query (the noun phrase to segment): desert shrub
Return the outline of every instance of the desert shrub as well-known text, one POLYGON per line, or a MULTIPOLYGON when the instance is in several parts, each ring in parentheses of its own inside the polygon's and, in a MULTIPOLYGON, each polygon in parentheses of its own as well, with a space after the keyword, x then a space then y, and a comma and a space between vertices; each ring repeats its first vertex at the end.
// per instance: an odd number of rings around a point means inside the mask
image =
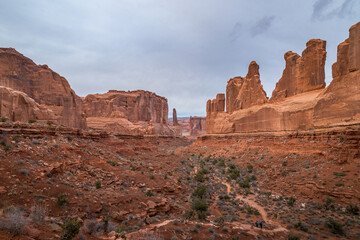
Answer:
POLYGON ((219 198, 221 200, 230 200, 230 196, 226 195, 220 195, 219 198))
POLYGON ((127 228, 126 227, 124 224, 120 224, 116 229, 116 232, 119 233, 125 232, 127 228))
POLYGON ((29 123, 32 124, 30 123, 35 123, 37 121, 33 119, 31 119, 27 122, 29 123))
POLYGON ((63 240, 70 240, 74 238, 79 232, 80 226, 80 224, 77 219, 71 219, 73 220, 68 220, 63 224, 62 228, 63 230, 61 238, 63 240))
POLYGON ((329 209, 332 205, 333 207, 334 199, 330 197, 329 197, 327 197, 325 201, 325 205, 324 203, 326 209, 329 209))
POLYGON ((98 179, 95 183, 95 185, 96 189, 100 189, 102 186, 101 185, 101 181, 99 180, 98 179))
POLYGON ((191 210, 185 212, 184 217, 186 219, 194 219, 195 217, 196 212, 195 211, 191 209, 191 210))
POLYGON ((23 211, 18 208, 12 207, 3 219, 0 219, 0 229, 1 229, 10 233, 14 235, 14 236, 23 233, 25 229, 29 222, 28 219, 23 216, 23 211))
POLYGON ((49 126, 50 126, 54 123, 52 121, 48 121, 45 123, 49 126))
POLYGON ((294 227, 299 230, 304 232, 308 232, 308 228, 305 224, 300 221, 302 220, 300 220, 294 224, 294 227))
POLYGON ((3 117, 1 117, 1 122, 6 122, 7 120, 7 118, 3 117))
POLYGON ((200 201, 196 201, 194 203, 193 201, 192 208, 197 214, 199 219, 205 219, 206 217, 206 213, 208 206, 206 202, 201 200, 200 201))
POLYGON ((48 213, 48 210, 46 206, 45 205, 37 204, 33 206, 31 210, 30 217, 34 223, 39 223, 43 222, 48 213))
POLYGON ((250 188, 250 182, 247 180, 243 180, 245 181, 240 181, 238 182, 239 186, 239 187, 244 188, 250 188))
POLYGON ((221 167, 225 167, 225 159, 219 159, 219 161, 218 166, 221 167))
POLYGON ((286 238, 289 240, 300 240, 301 236, 301 235, 293 233, 289 233, 288 237, 286 238))
POLYGON ((346 208, 346 210, 347 212, 355 215, 359 215, 359 209, 357 205, 353 204, 349 204, 346 208))
POLYGON ((257 209, 250 206, 249 205, 246 209, 247 213, 249 214, 253 214, 257 216, 260 215, 259 211, 257 209))
POLYGON ((344 232, 343 225, 332 218, 328 218, 326 222, 325 223, 325 227, 327 227, 330 231, 330 232, 335 234, 344 235, 344 232))
POLYGON ((248 172, 251 173, 253 172, 253 166, 250 164, 248 164, 247 167, 248 172))
POLYGON ((27 169, 19 169, 19 173, 25 176, 27 176, 29 172, 27 169))
POLYGON ((333 176, 334 175, 338 177, 342 177, 347 175, 346 174, 345 172, 333 172, 333 176))
POLYGON ((56 202, 57 200, 57 205, 61 207, 62 206, 69 201, 67 200, 66 195, 67 194, 61 194, 57 197, 56 202))
POLYGON ((197 172, 197 173, 194 177, 195 180, 199 182, 203 182, 205 179, 205 177, 203 173, 199 172, 197 172))
POLYGON ((225 220, 226 219, 222 216, 215 218, 214 221, 217 225, 220 225, 224 224, 225 220))
MULTIPOLYGON (((233 180, 235 180, 240 177, 240 171, 238 169, 234 168, 231 168, 231 166, 228 170, 228 179, 233 180)), ((233 166, 235 166, 234 164, 233 166)))
POLYGON ((164 240, 164 238, 159 234, 161 233, 154 233, 156 234, 150 233, 146 233, 146 235, 142 238, 139 239, 152 240, 164 240))
POLYGON ((296 202, 296 198, 292 197, 290 197, 287 202, 287 205, 291 207, 294 206, 295 202, 296 202))
POLYGON ((150 190, 149 189, 146 193, 146 196, 150 196, 148 197, 154 196, 153 192, 150 190))
POLYGON ((117 166, 118 165, 116 161, 114 161, 108 160, 107 163, 113 166, 117 166))
POLYGON ((150 175, 150 179, 154 179, 156 177, 154 175, 150 175))
POLYGON ((197 197, 202 198, 205 196, 206 192, 206 187, 205 185, 201 185, 197 187, 193 193, 193 196, 197 197))

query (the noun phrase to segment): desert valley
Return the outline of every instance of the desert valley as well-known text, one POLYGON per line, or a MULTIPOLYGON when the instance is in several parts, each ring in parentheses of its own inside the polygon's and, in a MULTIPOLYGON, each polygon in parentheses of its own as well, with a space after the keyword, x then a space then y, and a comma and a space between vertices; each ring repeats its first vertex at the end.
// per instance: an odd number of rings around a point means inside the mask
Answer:
POLYGON ((337 46, 337 60, 332 66, 332 81, 327 87, 325 82, 326 40, 310 39, 301 55, 291 51, 284 53, 285 69, 270 98, 266 95, 260 78, 261 67, 254 61, 250 62, 246 76, 232 78, 227 82, 226 93, 218 93, 215 98, 204 103, 207 116, 178 117, 176 109, 169 109, 167 98, 146 90, 128 91, 121 89, 79 97, 67 80, 46 65, 39 65, 13 48, 0 48, 0 132, 1 136, 0 161, 0 239, 44 240, 49 239, 224 239, 360 239, 360 22, 350 27, 348 38, 337 46), (167 117, 172 111, 172 119, 167 117))

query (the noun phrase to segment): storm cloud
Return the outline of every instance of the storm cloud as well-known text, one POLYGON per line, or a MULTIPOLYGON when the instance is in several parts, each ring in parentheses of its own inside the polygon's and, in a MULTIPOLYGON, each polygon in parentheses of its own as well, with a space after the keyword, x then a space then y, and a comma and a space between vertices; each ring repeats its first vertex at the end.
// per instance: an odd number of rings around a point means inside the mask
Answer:
POLYGON ((144 89, 155 92, 159 95, 167 97, 169 101, 169 109, 176 108, 179 116, 199 115, 204 116, 207 99, 214 98, 217 93, 225 91, 227 81, 232 77, 246 74, 249 62, 256 60, 260 66, 261 81, 269 97, 285 66, 283 56, 285 52, 291 50, 300 54, 308 40, 312 38, 321 38, 327 41, 327 49, 326 82, 331 82, 331 65, 336 59, 336 46, 347 37, 349 27, 359 21, 359 0, 328 1, 318 0, 291 1, 275 0, 271 1, 265 0, 252 1, 238 0, 197 0, 193 1, 175 0, 171 1, 165 0, 79 0, 75 1, 67 0, 0 1, 0 47, 12 47, 39 64, 45 64, 66 78, 78 95, 83 96, 93 93, 104 93, 111 89, 124 90, 144 89))

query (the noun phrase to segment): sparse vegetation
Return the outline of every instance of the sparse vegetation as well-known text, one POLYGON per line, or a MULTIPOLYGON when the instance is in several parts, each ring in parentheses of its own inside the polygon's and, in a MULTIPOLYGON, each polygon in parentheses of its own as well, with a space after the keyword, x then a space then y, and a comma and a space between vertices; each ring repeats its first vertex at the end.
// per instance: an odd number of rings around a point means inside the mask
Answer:
POLYGON ((296 198, 292 197, 290 197, 287 202, 287 205, 291 207, 293 207, 296 201, 296 198))
POLYGON ((288 237, 286 238, 289 240, 300 240, 301 236, 301 235, 293 233, 289 233, 288 237))
POLYGON ((344 232, 343 225, 332 218, 328 218, 326 222, 325 223, 325 227, 327 227, 330 231, 330 232, 335 234, 344 235, 344 232))
POLYGON ((61 194, 57 197, 56 202, 57 200, 57 205, 61 207, 62 206, 66 203, 68 202, 68 201, 65 194, 61 194))
POLYGON ((36 122, 36 120, 32 119, 31 119, 27 122, 31 124, 36 122))
POLYGON ((346 208, 346 210, 347 212, 355 215, 359 215, 359 207, 357 205, 353 204, 349 204, 346 208))
POLYGON ((29 222, 27 218, 24 217, 24 215, 23 211, 16 207, 11 207, 8 211, 4 218, 0 218, 0 229, 1 229, 10 233, 14 235, 14 236, 23 233, 25 229, 29 222))
POLYGON ((7 120, 7 118, 3 117, 1 117, 1 122, 6 122, 7 120))
POLYGON ((153 192, 150 190, 149 189, 146 193, 146 196, 150 196, 148 197, 154 196, 153 192))
POLYGON ((100 179, 99 181, 98 179, 95 183, 95 185, 96 189, 100 189, 102 186, 100 179))
POLYGON ((117 166, 118 165, 116 161, 114 161, 108 160, 107 163, 113 166, 117 166))
POLYGON ((39 223, 43 222, 48 213, 48 210, 46 206, 45 205, 37 204, 33 206, 31 210, 30 217, 35 223, 39 223))
POLYGON ((193 193, 193 196, 197 197, 202 199, 205 195, 206 193, 206 187, 205 185, 201 185, 197 187, 193 193))
POLYGON ((70 240, 74 238, 79 232, 80 226, 80 224, 77 219, 71 219, 73 220, 68 220, 63 224, 62 228, 63 230, 61 238, 63 240, 70 240))
POLYGON ((334 175, 338 177, 341 177, 346 176, 346 173, 344 172, 333 172, 334 175))

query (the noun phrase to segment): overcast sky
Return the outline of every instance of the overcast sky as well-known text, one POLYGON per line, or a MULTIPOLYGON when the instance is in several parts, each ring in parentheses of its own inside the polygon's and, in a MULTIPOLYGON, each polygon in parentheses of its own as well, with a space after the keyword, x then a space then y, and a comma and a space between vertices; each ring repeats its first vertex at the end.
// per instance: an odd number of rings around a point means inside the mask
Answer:
POLYGON ((206 116, 206 100, 215 97, 217 93, 225 92, 227 81, 234 76, 245 76, 250 61, 255 60, 260 66, 260 77, 269 98, 282 74, 285 64, 283 57, 284 53, 290 50, 301 54, 307 41, 312 38, 320 38, 327 41, 326 81, 328 85, 331 80, 331 66, 336 60, 337 45, 348 37, 348 28, 360 20, 360 0, 179 0, 1 0, 0 5, 0 47, 12 47, 39 64, 45 64, 67 79, 72 87, 79 96, 96 93, 106 93, 109 89, 124 90, 133 90, 140 89, 152 91, 168 99, 170 114, 173 107, 177 108, 178 116, 206 116))

